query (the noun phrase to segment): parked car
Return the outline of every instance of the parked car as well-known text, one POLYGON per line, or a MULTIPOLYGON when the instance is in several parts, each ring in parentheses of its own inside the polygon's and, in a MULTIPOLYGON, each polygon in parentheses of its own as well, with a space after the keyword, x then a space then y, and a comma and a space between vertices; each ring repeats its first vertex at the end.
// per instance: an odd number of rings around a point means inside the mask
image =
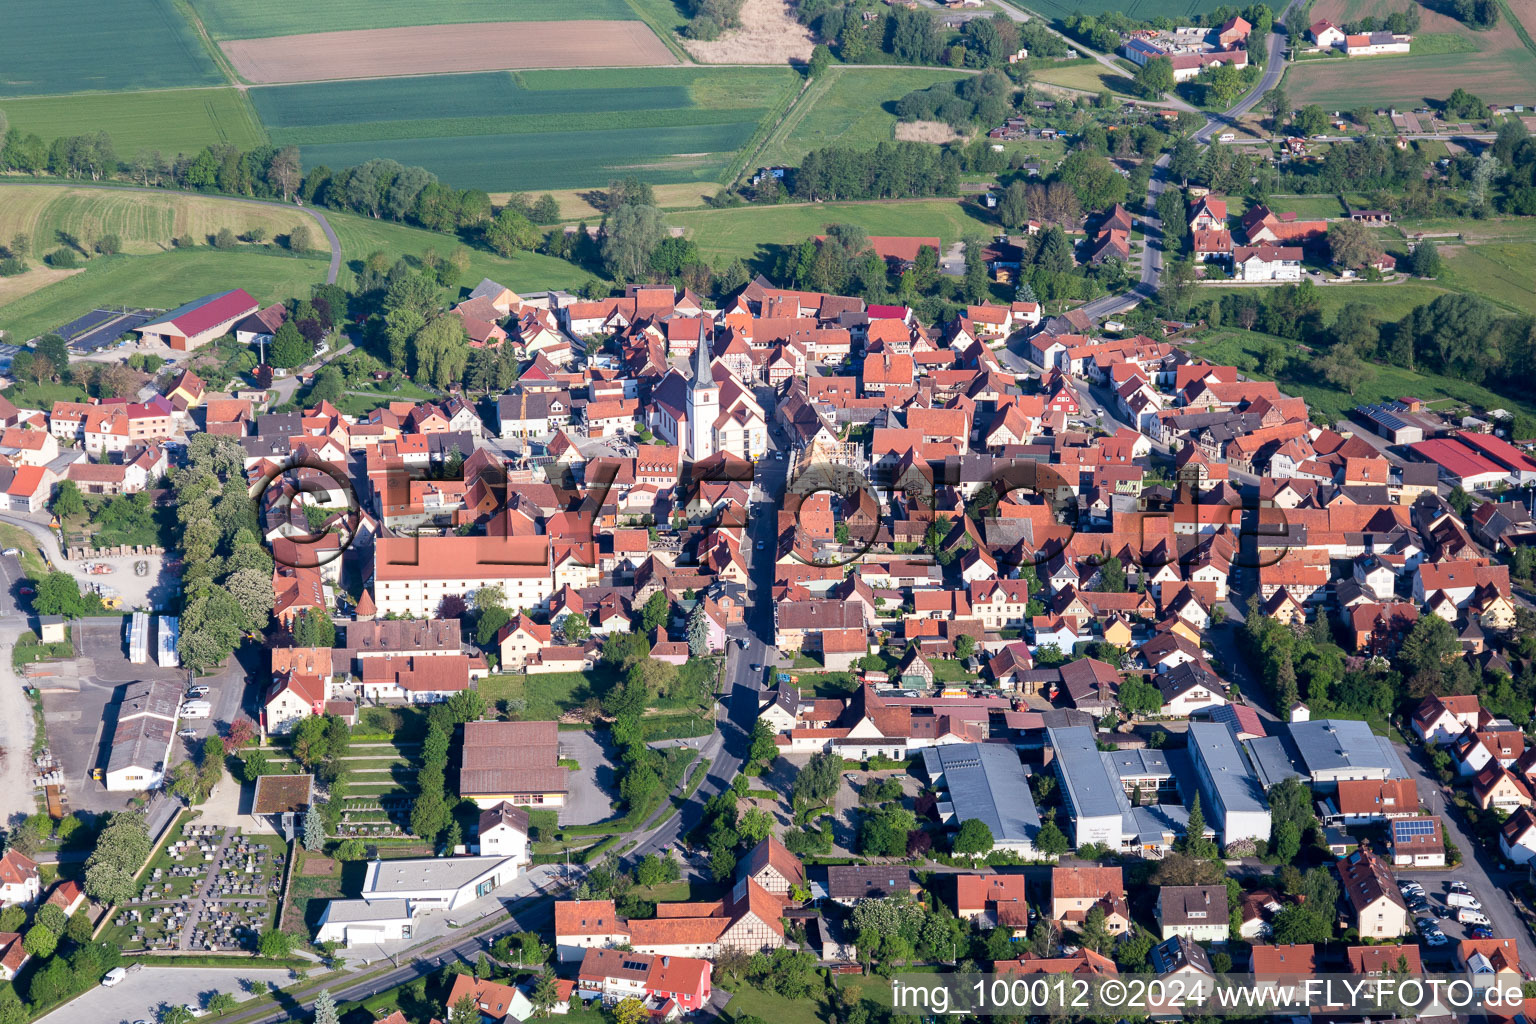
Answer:
POLYGON ((1463 908, 1473 910, 1482 910, 1482 904, 1473 896, 1468 893, 1452 892, 1446 896, 1445 901, 1448 907, 1463 908))
POLYGON ((1482 925, 1478 925, 1470 928, 1470 933, 1474 939, 1489 939, 1494 938, 1494 933, 1490 927, 1482 925))
POLYGON ((1477 925, 1488 926, 1490 922, 1486 915, 1474 910, 1463 908, 1457 911, 1456 920, 1463 925, 1477 925))
POLYGON ((211 691, 208 685, 199 684, 193 686, 188 689, 187 694, 190 697, 200 697, 208 695, 211 691))
POLYGON ((118 984, 127 977, 127 972, 125 968, 121 967, 116 967, 107 972, 102 979, 100 983, 102 987, 112 987, 118 984))
POLYGON ((20 552, 18 548, 12 547, 7 547, 0 554, 7 556, 19 556, 20 552))
POLYGON ((1454 880, 1449 883, 1450 891, 1454 893, 1459 893, 1470 894, 1471 890, 1466 882, 1459 880, 1454 880))

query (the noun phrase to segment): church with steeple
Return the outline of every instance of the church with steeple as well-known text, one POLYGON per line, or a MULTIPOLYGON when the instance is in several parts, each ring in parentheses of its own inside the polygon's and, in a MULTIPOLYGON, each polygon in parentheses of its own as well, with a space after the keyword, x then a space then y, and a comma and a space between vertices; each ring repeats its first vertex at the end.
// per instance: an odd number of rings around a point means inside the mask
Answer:
POLYGON ((764 410, 753 395, 750 386, 712 358, 707 340, 701 340, 690 356, 686 372, 674 366, 653 390, 645 424, 661 439, 680 448, 684 462, 697 463, 722 452, 740 459, 755 460, 767 452, 767 424, 764 410))
POLYGON ((701 342, 694 351, 686 399, 686 434, 684 446, 684 456, 687 461, 698 463, 716 452, 714 427, 720 411, 720 389, 714 380, 707 343, 701 342))

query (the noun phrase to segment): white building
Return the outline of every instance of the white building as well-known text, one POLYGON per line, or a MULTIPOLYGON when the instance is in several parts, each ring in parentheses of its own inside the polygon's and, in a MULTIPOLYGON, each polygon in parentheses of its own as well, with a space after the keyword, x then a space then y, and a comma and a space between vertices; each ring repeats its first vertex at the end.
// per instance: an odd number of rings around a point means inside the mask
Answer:
POLYGON ((337 942, 348 948, 365 945, 408 940, 412 938, 414 919, 409 902, 403 899, 366 900, 336 899, 330 901, 322 913, 316 937, 317 942, 337 942))
POLYGON ((181 688, 176 682, 163 681, 130 683, 125 691, 116 727, 111 737, 108 764, 104 777, 105 789, 114 792, 137 792, 155 789, 161 784, 169 764, 181 699, 181 688))
POLYGON ((380 537, 374 544, 373 594, 379 618, 393 614, 414 618, 431 618, 445 596, 469 597, 483 587, 502 587, 509 608, 533 608, 543 606, 556 590, 550 559, 550 540, 547 536, 423 537, 380 537))
POLYGON ((1199 782, 1204 815, 1211 824, 1220 828, 1222 847, 1243 839, 1268 840, 1272 826, 1270 811, 1257 775, 1246 759, 1229 724, 1193 721, 1188 728, 1188 745, 1199 782))
POLYGON ((526 810, 503 801, 496 806, 483 810, 479 817, 479 855, 484 856, 505 857, 510 859, 516 864, 526 866, 529 862, 529 817, 526 810))
POLYGON ((1265 244, 1252 247, 1238 247, 1233 253, 1233 271, 1235 279, 1246 281, 1300 281, 1303 248, 1291 246, 1277 246, 1265 244))

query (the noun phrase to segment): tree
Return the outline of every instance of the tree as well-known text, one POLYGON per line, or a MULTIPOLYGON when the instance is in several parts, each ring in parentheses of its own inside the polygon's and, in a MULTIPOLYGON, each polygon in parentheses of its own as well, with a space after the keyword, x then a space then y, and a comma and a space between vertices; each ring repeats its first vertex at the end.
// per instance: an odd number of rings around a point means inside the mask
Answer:
POLYGON ((77 484, 71 480, 65 480, 59 483, 59 488, 53 500, 52 511, 61 521, 83 514, 85 510, 83 498, 77 484))
POLYGON ((759 808, 754 807, 747 810, 741 817, 738 823, 737 830, 739 835, 753 844, 759 843, 771 834, 773 820, 769 813, 759 808))
POLYGON ((1133 678, 1129 678, 1123 683, 1118 694, 1120 704, 1124 710, 1132 714, 1155 715, 1161 710, 1164 702, 1162 694, 1156 685, 1133 678))
POLYGON ((1332 260, 1336 267, 1358 270, 1370 266, 1381 258, 1382 250, 1371 230, 1363 224, 1352 220, 1338 220, 1328 226, 1327 241, 1332 260))
POLYGON ((69 618, 77 618, 86 611, 87 605, 79 589, 78 581, 69 573, 51 572, 36 583, 32 604, 34 611, 41 615, 62 615, 69 618))
POLYGON ((963 856, 978 856, 990 853, 996 841, 988 825, 979 819, 970 818, 961 823, 952 843, 952 850, 955 854, 963 856))
POLYGON ((1323 133, 1329 127, 1329 117, 1322 107, 1316 104, 1310 104, 1299 109, 1296 113, 1294 119, 1294 130, 1297 135, 1307 137, 1323 133))
POLYGON ((288 247, 290 251, 300 254, 305 254, 313 249, 313 237, 310 228, 304 224, 299 224, 290 230, 288 237, 288 247))
POLYGON ((709 655, 708 624, 702 600, 695 603, 687 618, 687 640, 690 658, 703 658, 709 655))
POLYGON ((500 255, 508 258, 518 251, 532 251, 543 238, 534 224, 522 210, 509 206, 502 209, 493 221, 485 227, 484 234, 487 244, 500 255))
POLYGON ((971 657, 975 649, 975 638, 968 634, 961 634, 954 640, 954 651, 955 659, 962 662, 971 657))
POLYGON ((326 648, 334 646, 336 635, 335 625, 327 611, 323 609, 307 609, 294 619, 293 633, 295 644, 300 647, 309 647, 326 648))
POLYGON ((1415 276, 1425 278, 1439 277, 1443 265, 1438 250, 1432 240, 1422 239, 1415 244, 1407 260, 1409 272, 1415 276))
POLYGON ((302 166, 298 147, 289 145, 283 147, 274 153, 268 165, 267 176, 269 181, 281 194, 284 201, 289 201, 302 182, 302 166))
POLYGON ((1137 70, 1133 79, 1134 87, 1138 94, 1145 98, 1152 99, 1158 98, 1174 89, 1176 84, 1171 58, 1159 57, 1148 61, 1137 70))
POLYGON ((821 76, 831 64, 832 56, 828 47, 824 44, 818 44, 814 47, 807 64, 807 78, 813 80, 821 76))
POLYGON ((758 719, 754 725, 748 760, 752 763, 761 764, 771 763, 778 755, 778 751, 773 730, 763 719, 758 719))
POLYGON ((475 1022, 481 1019, 479 1005, 474 994, 467 992, 450 1007, 448 1016, 450 1021, 464 1021, 475 1022))
POLYGON ((303 365, 313 357, 315 347, 300 334, 297 324, 292 319, 284 322, 274 334, 268 357, 271 365, 289 370, 303 365))
POLYGON ((335 1002, 328 989, 321 989, 316 996, 314 1006, 314 1024, 340 1024, 338 1011, 335 1002))
POLYGON ((193 1024, 197 1016, 184 1004, 169 1004, 159 1014, 159 1024, 193 1024))
POLYGON ((1265 93, 1263 97, 1265 108, 1269 111, 1274 123, 1278 128, 1290 110, 1290 100, 1288 94, 1283 85, 1277 85, 1265 93))
POLYGON ((639 279, 649 266, 652 254, 667 232, 661 212, 653 206, 624 203, 605 218, 602 257, 611 276, 618 280, 631 281, 639 279))
POLYGON ((1041 853, 1050 856, 1059 856, 1066 853, 1071 847, 1067 837, 1055 823, 1054 817, 1049 817, 1042 825, 1036 837, 1035 846, 1041 853))
POLYGON ((638 998, 628 997, 618 1002, 613 1009, 614 1024, 647 1024, 650 1018, 650 1012, 638 998))
POLYGON ((1214 840, 1205 836, 1206 823, 1201 806, 1200 796, 1196 794, 1190 805, 1185 835, 1180 840, 1176 847, 1179 851, 1193 858, 1210 858, 1215 856, 1217 852, 1214 840))
POLYGON ((665 592, 658 591, 650 596, 642 608, 641 617, 641 628, 648 634, 665 625, 668 615, 670 604, 665 592))
POLYGON ((442 315, 434 318, 413 335, 414 371, 418 380, 422 380, 441 390, 462 379, 469 358, 468 338, 462 318, 450 315, 442 315))
POLYGON ((303 823, 302 843, 305 850, 311 852, 317 852, 322 849, 325 839, 325 827, 316 802, 311 802, 306 812, 303 823))
POLYGON ((283 959, 292 954, 295 938, 292 934, 273 929, 262 933, 257 948, 260 956, 271 959, 283 959))
POLYGON ((998 201, 997 212, 998 219, 1003 226, 1011 230, 1019 230, 1024 228, 1030 219, 1029 194, 1027 185, 1022 181, 1016 180, 1003 189, 998 201))
POLYGON ((23 948, 29 955, 40 958, 45 958, 52 955, 57 946, 59 935, 40 924, 36 924, 28 930, 23 940, 23 948))
POLYGON ((238 1001, 232 993, 220 991, 210 995, 206 1001, 205 1008, 210 1014, 217 1015, 229 1012, 238 1005, 238 1001))
POLYGON ((1371 379, 1375 373, 1374 368, 1360 359, 1353 348, 1342 345, 1337 345, 1317 363, 1318 371, 1327 382, 1351 395, 1355 394, 1356 390, 1371 379))

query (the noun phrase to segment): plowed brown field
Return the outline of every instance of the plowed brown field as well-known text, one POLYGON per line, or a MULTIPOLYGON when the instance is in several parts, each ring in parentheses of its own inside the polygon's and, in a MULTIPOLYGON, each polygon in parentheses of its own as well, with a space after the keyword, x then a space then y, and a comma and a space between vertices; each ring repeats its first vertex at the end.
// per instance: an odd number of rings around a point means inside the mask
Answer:
POLYGON ((254 85, 531 68, 646 66, 677 64, 677 59, 643 23, 636 21, 488 23, 345 31, 226 41, 220 45, 241 76, 254 85))

